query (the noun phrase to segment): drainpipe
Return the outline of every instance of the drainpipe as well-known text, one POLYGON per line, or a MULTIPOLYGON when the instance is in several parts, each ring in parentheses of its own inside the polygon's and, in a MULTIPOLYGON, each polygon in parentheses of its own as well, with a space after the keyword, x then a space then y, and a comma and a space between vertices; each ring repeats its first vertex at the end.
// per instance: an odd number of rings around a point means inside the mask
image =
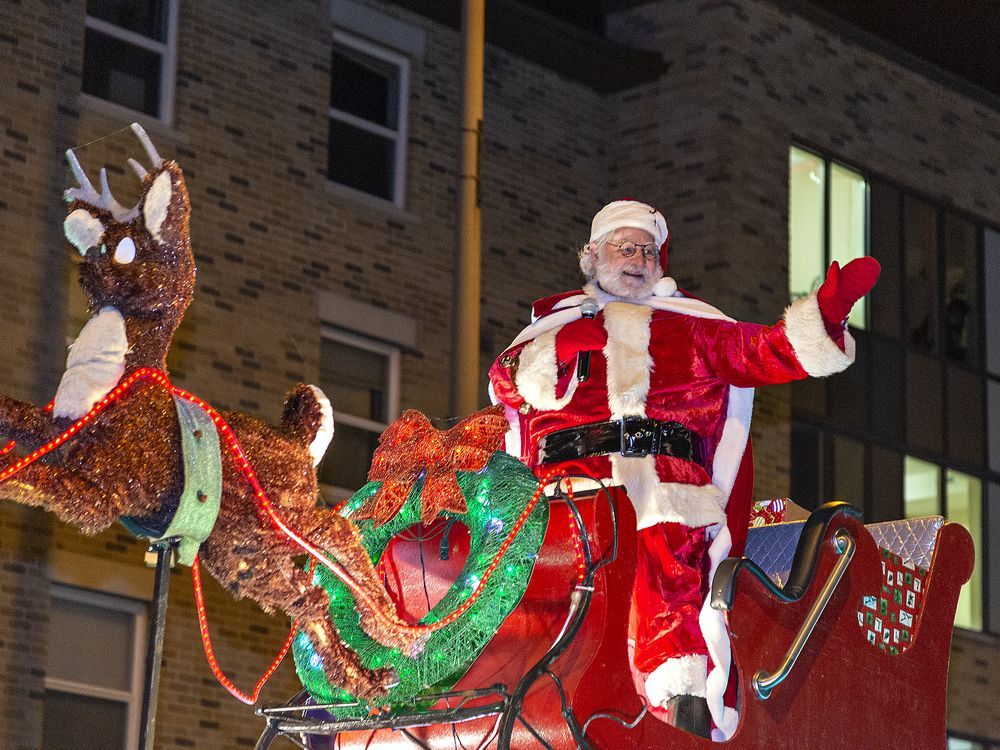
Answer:
POLYGON ((456 259, 451 411, 453 416, 465 416, 478 409, 481 397, 479 371, 480 337, 481 229, 479 194, 479 154, 483 109, 483 88, 485 0, 463 0, 464 61, 462 144, 458 197, 457 255, 456 259))

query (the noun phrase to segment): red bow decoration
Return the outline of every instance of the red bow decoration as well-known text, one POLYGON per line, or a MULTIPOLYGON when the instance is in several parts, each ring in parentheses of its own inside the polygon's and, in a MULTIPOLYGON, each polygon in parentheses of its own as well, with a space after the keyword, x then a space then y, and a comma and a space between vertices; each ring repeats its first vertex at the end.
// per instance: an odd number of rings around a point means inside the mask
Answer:
POLYGON ((377 527, 387 522, 399 512, 421 474, 425 477, 421 501, 421 523, 428 524, 444 511, 466 513, 467 504, 456 478, 457 471, 477 471, 483 469, 495 451, 499 449, 509 425, 502 406, 496 405, 471 415, 449 430, 436 430, 425 415, 415 410, 407 410, 382 433, 368 475, 368 481, 383 481, 378 491, 361 506, 353 519, 373 519, 377 527))

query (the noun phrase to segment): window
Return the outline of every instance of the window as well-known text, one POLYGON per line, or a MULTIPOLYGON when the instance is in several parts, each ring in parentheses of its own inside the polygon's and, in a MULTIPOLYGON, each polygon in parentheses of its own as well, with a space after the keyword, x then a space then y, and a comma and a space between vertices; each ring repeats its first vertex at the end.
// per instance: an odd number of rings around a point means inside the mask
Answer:
MULTIPOLYGON (((842 265, 868 253, 868 182, 861 174, 839 163, 830 161, 812 152, 793 146, 789 158, 789 290, 791 299, 801 298, 817 290, 825 278, 827 268, 834 259, 842 265)), ((862 300, 853 308, 849 321, 855 328, 864 328, 867 320, 866 300, 862 300)))
POLYGON ((145 654, 146 606, 135 600, 54 584, 52 588, 52 604, 45 684, 45 696, 42 747, 105 748, 127 750, 138 746, 145 654))
POLYGON ((405 155, 409 62, 406 57, 338 30, 334 32, 332 57, 329 137, 327 173, 330 180, 358 191, 391 201, 402 207, 405 181, 405 155))
POLYGON ((382 432, 397 415, 399 383, 399 348, 355 333, 328 326, 324 328, 321 346, 320 385, 334 407, 335 433, 326 455, 319 468, 319 481, 337 495, 350 495, 366 482, 372 456, 382 432))
POLYGON ((172 117, 175 60, 176 54, 177 0, 87 0, 86 9, 82 92, 170 123, 172 117))
POLYGON ((883 265, 880 280, 868 301, 866 327, 856 330, 857 358, 852 368, 828 378, 799 381, 792 385, 791 487, 793 499, 807 507, 828 499, 842 499, 862 508, 868 522, 939 513, 967 527, 976 543, 977 569, 960 595, 956 625, 975 630, 1000 628, 1000 577, 995 562, 1000 556, 1000 511, 1000 376, 1000 232, 948 206, 845 166, 830 157, 792 145, 789 160, 789 272, 792 297, 801 297, 818 287, 829 259, 845 262, 868 251, 883 265))
POLYGON ((950 521, 962 524, 971 532, 975 545, 975 567, 970 581, 965 584, 960 592, 955 621, 956 626, 977 630, 983 629, 983 605, 982 601, 983 583, 982 566, 983 524, 983 501, 982 482, 977 478, 952 469, 943 470, 937 464, 907 456, 904 465, 904 496, 905 514, 907 518, 931 515, 945 515, 950 521))

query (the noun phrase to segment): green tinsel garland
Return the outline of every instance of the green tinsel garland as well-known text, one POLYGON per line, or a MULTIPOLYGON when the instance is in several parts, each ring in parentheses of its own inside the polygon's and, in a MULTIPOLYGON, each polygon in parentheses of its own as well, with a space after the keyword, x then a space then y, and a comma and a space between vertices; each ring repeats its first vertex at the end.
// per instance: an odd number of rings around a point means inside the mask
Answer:
MULTIPOLYGON (((372 668, 393 665, 401 681, 380 704, 394 708, 419 706, 421 694, 451 689, 455 685, 496 633, 503 621, 518 604, 526 590, 548 522, 548 504, 542 496, 516 536, 493 575, 488 579, 478 600, 452 624, 432 633, 422 654, 413 660, 372 640, 361 629, 351 593, 327 568, 318 565, 313 581, 327 590, 331 601, 329 612, 344 642, 358 652, 363 663, 372 668)), ((439 621, 461 606, 470 597, 537 488, 537 478, 518 460, 501 451, 494 454, 486 468, 479 472, 460 472, 457 479, 469 506, 466 514, 442 514, 464 524, 470 532, 470 550, 462 572, 446 595, 420 622, 426 624, 439 621)), ((330 685, 325 676, 321 658, 301 631, 294 638, 292 649, 299 678, 313 699, 322 703, 350 703, 358 700, 346 692, 330 685)), ((367 552, 376 564, 394 536, 419 522, 422 481, 418 481, 397 517, 378 529, 369 521, 358 522, 367 552)), ((352 497, 342 512, 347 517, 378 490, 379 482, 366 484, 352 497)), ((370 709, 361 701, 359 706, 339 708, 333 713, 340 719, 367 717, 370 709)))

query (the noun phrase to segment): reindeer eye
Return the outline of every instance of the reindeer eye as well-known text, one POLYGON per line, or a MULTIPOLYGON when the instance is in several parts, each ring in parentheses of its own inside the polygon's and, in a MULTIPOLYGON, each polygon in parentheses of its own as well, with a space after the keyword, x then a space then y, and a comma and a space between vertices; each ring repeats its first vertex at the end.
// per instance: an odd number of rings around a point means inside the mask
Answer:
POLYGON ((135 241, 130 237, 125 236, 118 244, 115 250, 114 260, 121 264, 126 264, 130 263, 134 260, 136 253, 135 241))

